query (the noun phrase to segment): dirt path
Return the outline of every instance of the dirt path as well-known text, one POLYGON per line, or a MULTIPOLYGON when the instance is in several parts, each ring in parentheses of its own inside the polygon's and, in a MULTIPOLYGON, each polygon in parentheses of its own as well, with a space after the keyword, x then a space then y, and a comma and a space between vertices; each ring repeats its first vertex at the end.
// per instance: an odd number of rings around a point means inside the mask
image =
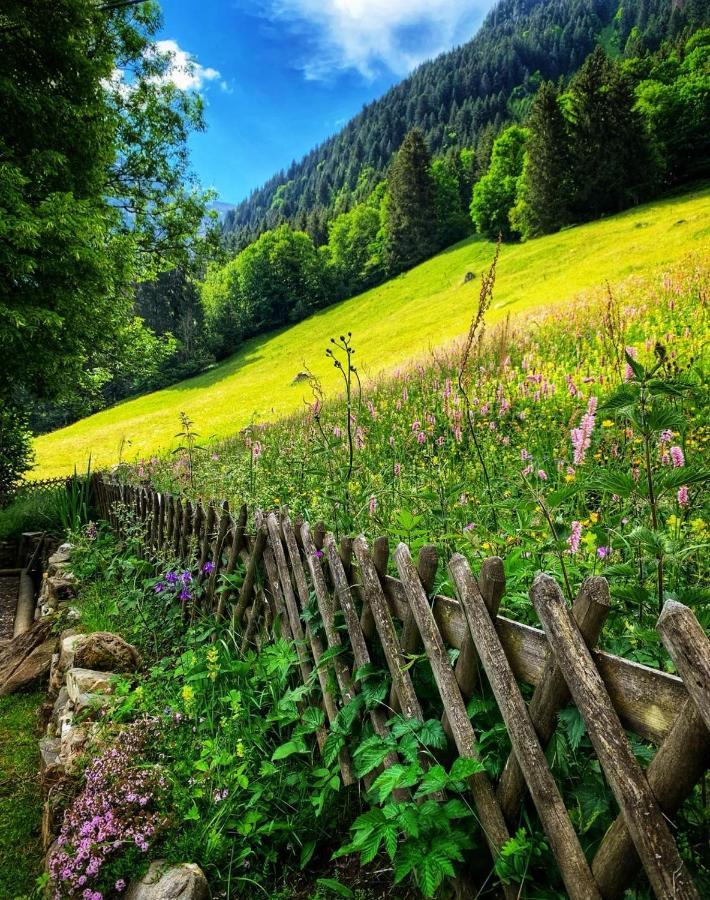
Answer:
POLYGON ((10 577, 0 577, 0 641, 8 640, 12 638, 19 587, 19 578, 15 576, 10 577))

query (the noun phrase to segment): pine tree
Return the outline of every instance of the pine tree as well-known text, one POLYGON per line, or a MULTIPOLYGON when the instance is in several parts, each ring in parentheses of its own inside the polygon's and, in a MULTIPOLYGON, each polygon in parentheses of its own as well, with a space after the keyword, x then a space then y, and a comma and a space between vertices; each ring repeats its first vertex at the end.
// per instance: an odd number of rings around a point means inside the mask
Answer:
POLYGON ((406 136, 391 168, 388 179, 388 193, 386 206, 384 258, 388 274, 395 274, 410 268, 428 257, 434 250, 436 242, 434 223, 435 211, 433 182, 430 171, 431 159, 421 131, 413 128, 406 136))
POLYGON ((528 122, 527 160, 524 167, 522 197, 516 217, 522 236, 526 238, 553 232, 569 222, 569 205, 571 182, 571 166, 568 127, 559 104, 557 92, 552 82, 544 82, 534 100, 528 122))
POLYGON ((572 211, 578 219, 591 219, 605 213, 618 211, 641 199, 655 175, 648 138, 639 113, 634 109, 635 99, 632 85, 618 65, 609 59, 600 46, 586 60, 571 85, 572 149, 574 176, 572 211))

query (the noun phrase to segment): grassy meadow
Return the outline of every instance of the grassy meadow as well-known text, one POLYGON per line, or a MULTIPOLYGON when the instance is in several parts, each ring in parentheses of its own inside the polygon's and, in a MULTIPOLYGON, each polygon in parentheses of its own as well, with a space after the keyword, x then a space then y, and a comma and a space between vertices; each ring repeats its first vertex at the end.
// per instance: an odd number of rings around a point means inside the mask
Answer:
MULTIPOLYGON (((326 395, 338 388, 338 374, 323 354, 331 336, 351 330, 357 349, 357 362, 362 378, 373 377, 450 342, 466 332, 477 295, 480 274, 489 264, 495 250, 491 243, 477 237, 461 242, 409 272, 359 296, 329 308, 292 327, 248 342, 230 359, 199 376, 157 392, 130 400, 36 440, 36 467, 30 477, 41 478, 70 473, 76 465, 81 471, 90 455, 95 468, 147 456, 178 446, 179 414, 184 410, 194 422, 201 441, 229 436, 253 422, 271 421, 299 410, 311 395, 308 383, 293 380, 306 367, 319 378, 326 395), (463 283, 468 271, 476 276, 472 283, 463 283)), ((622 214, 519 245, 502 246, 494 302, 487 319, 490 324, 511 314, 568 303, 582 292, 652 270, 660 270, 694 249, 707 252, 710 247, 710 192, 706 184, 685 195, 663 199, 622 214)))

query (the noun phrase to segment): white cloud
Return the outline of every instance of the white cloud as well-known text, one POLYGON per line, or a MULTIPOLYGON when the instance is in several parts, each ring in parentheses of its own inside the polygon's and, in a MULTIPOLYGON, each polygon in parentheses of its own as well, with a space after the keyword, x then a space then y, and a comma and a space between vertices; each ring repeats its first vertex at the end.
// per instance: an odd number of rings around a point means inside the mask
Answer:
POLYGON ((312 52, 307 59, 294 60, 309 79, 322 79, 344 70, 358 70, 365 78, 371 78, 384 68, 403 76, 421 62, 471 37, 475 26, 492 4, 492 0, 270 0, 268 16, 312 41, 312 52))
POLYGON ((181 48, 175 40, 161 40, 156 42, 155 47, 160 54, 168 54, 171 60, 165 72, 158 80, 164 83, 172 83, 181 90, 200 90, 209 82, 218 81, 223 89, 227 89, 227 84, 221 77, 220 72, 214 68, 202 66, 197 60, 186 51, 181 48))

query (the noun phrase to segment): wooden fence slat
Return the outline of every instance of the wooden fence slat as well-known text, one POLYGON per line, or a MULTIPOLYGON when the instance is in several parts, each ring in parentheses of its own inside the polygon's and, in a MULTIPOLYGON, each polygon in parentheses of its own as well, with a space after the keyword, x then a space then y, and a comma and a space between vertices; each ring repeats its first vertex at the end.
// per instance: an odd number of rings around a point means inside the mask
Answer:
POLYGON ((219 524, 215 541, 212 561, 214 566, 209 578, 206 594, 206 607, 208 611, 212 611, 214 607, 214 599, 218 577, 223 566, 223 553, 227 535, 232 524, 228 503, 225 499, 220 505, 219 524))
MULTIPOLYGON (((570 695, 566 682, 553 653, 549 653, 545 668, 529 704, 528 711, 542 746, 546 747, 554 732, 557 722, 557 712, 569 701, 570 695)), ((592 577, 584 581, 573 605, 572 614, 588 647, 592 647, 597 640, 610 610, 610 602, 608 584, 604 578, 592 577)), ((526 788, 525 779, 515 753, 511 753, 504 767, 497 790, 497 795, 506 819, 511 826, 517 818, 526 788)))
POLYGON ((156 537, 156 548, 159 553, 164 546, 165 534, 165 518, 166 512, 165 503, 166 495, 162 493, 158 493, 156 496, 159 510, 156 537))
MULTIPOLYGON (((353 654, 355 669, 360 669, 370 664, 371 660, 353 601, 345 566, 338 552, 333 533, 327 533, 324 544, 337 598, 343 612, 353 654)), ((390 733, 387 724, 388 717, 379 706, 367 711, 375 733, 385 739, 390 733)), ((397 755, 389 752, 382 762, 388 768, 397 762, 397 755)), ((408 791, 398 789, 392 793, 395 799, 401 801, 410 796, 408 791)), ((352 553, 352 541, 349 541, 349 548, 352 553)))
POLYGON ((479 658, 487 675, 517 758, 524 773, 527 784, 569 896, 575 900, 594 900, 601 897, 554 779, 550 771, 521 693, 496 633, 493 621, 466 560, 461 554, 455 554, 448 564, 479 658))
POLYGON ((198 579, 201 584, 205 580, 205 574, 202 569, 208 560, 213 539, 216 521, 216 511, 214 503, 210 500, 204 519, 204 524, 201 539, 198 566, 198 579))
POLYGON ((563 673, 573 699, 583 718, 598 759, 626 821, 628 829, 652 886, 658 897, 695 898, 699 896, 683 862, 661 812, 634 755, 591 654, 572 617, 557 583, 550 576, 540 575, 535 579, 530 594, 560 668, 563 673))
MULTIPOLYGON (((710 735, 692 699, 688 699, 679 713, 675 725, 645 771, 647 781, 664 814, 671 819, 694 786, 703 775, 710 763, 710 735)), ((592 863, 592 871, 603 896, 609 900, 622 897, 641 866, 641 862, 634 846, 623 815, 619 815, 604 836, 592 863)))
POLYGON ((691 697, 702 717, 708 729, 710 729, 710 642, 692 611, 686 606, 676 601, 666 600, 657 624, 657 629, 664 645, 675 665, 691 697))
POLYGON ((354 540, 354 548, 362 581, 363 596, 372 612, 374 624, 378 633, 392 679, 393 685, 402 713, 404 717, 423 721, 423 713, 413 685, 386 600, 380 582, 374 561, 369 555, 365 536, 361 535, 354 540))
MULTIPOLYGON (((227 565, 224 573, 227 577, 233 574, 244 545, 245 534, 248 514, 246 505, 242 504, 237 521, 232 529, 230 549, 227 565)), ((221 620, 226 605, 235 591, 230 585, 225 584, 220 592, 217 608, 215 615, 217 621, 221 620)))
MULTIPOLYGON (((492 557, 483 561, 479 575, 478 585, 491 618, 495 621, 505 588, 505 577, 502 560, 498 557, 492 557)), ((454 668, 454 673, 464 700, 468 700, 473 694, 478 676, 478 659, 470 632, 463 637, 460 653, 454 668)), ((452 736, 446 712, 442 713, 442 725, 447 735, 452 736)))
MULTIPOLYGON (((308 523, 303 523, 301 531, 304 553, 309 570, 328 645, 330 649, 342 648, 342 642, 338 631, 335 625, 335 614, 334 605, 328 591, 319 555, 321 551, 317 548, 308 523)), ((348 667, 342 652, 336 654, 333 659, 333 665, 344 704, 348 703, 354 695, 354 691, 348 667)))
MULTIPOLYGON (((430 662, 433 674, 448 716, 455 742, 460 756, 480 760, 475 733, 470 721, 442 638, 429 605, 429 601, 415 568, 408 548, 401 542, 394 552, 394 558, 430 662)), ((492 786, 485 772, 479 772, 467 779, 478 813, 479 820, 494 861, 498 858, 502 846, 509 840, 510 836, 492 786)), ((505 895, 510 898, 517 898, 517 891, 511 886, 503 886, 505 895)))
POLYGON ((182 532, 184 521, 184 510, 181 500, 178 496, 175 500, 174 519, 173 542, 173 548, 175 556, 179 562, 182 542, 182 532))
MULTIPOLYGON (((389 544, 387 536, 380 536, 373 542, 372 560, 378 576, 383 577, 386 573, 389 554, 389 544)), ((361 626, 363 633, 368 641, 373 638, 375 631, 375 624, 372 612, 369 607, 367 599, 363 596, 361 618, 361 626)))
POLYGON ((251 599, 257 572, 257 567, 263 555, 267 537, 267 530, 265 525, 261 524, 257 528, 253 548, 247 564, 245 575, 237 603, 234 608, 232 621, 238 625, 241 621, 248 603, 251 599))
POLYGON ((269 544, 274 557, 291 632, 296 648, 304 684, 308 684, 313 671, 307 649, 299 611, 294 592, 291 577, 282 542, 280 525, 275 513, 271 511, 266 517, 266 522, 269 535, 269 544))
MULTIPOLYGON (((288 515, 284 514, 282 518, 282 528, 294 578, 301 611, 305 612, 309 604, 310 596, 303 566, 293 528, 288 515)), ((314 632, 310 624, 306 621, 305 628, 309 641, 323 697, 325 711, 329 721, 333 723, 337 716, 337 709, 334 698, 328 687, 328 668, 318 665, 325 649, 320 639, 314 632)))
MULTIPOLYGON (((428 597, 432 592, 438 564, 438 555, 435 545, 424 545, 419 552, 417 563, 417 572, 423 588, 428 597)), ((421 647, 421 640, 416 620, 411 610, 409 608, 403 620, 400 642, 402 651, 407 657, 416 654, 421 647)), ((400 712, 397 695, 393 687, 388 700, 395 712, 400 712)))

